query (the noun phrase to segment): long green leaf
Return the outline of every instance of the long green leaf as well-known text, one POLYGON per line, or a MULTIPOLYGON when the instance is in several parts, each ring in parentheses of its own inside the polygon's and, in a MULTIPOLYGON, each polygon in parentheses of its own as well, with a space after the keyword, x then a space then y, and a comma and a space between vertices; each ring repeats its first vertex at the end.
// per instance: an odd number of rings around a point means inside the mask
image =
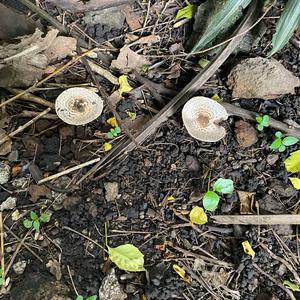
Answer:
POLYGON ((275 34, 273 35, 272 42, 273 48, 268 54, 268 56, 271 56, 281 49, 286 45, 296 29, 300 24, 300 0, 289 0, 285 7, 283 12, 277 24, 275 34))
POLYGON ((240 12, 242 8, 246 8, 250 4, 251 0, 228 0, 224 5, 221 10, 216 13, 211 20, 202 36, 200 38, 195 44, 191 51, 191 54, 196 52, 202 49, 209 43, 214 40, 217 36, 226 26, 234 16, 240 12))

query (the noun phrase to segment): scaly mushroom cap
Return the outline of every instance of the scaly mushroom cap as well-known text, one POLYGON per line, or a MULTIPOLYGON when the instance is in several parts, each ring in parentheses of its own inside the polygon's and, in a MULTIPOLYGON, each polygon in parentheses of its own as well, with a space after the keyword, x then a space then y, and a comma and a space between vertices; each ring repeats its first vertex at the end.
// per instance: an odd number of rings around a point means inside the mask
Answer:
POLYGON ((224 127, 218 125, 218 122, 228 119, 228 115, 226 109, 220 104, 214 100, 204 97, 194 97, 189 100, 184 106, 182 112, 183 122, 189 134, 193 137, 199 140, 207 142, 215 142, 220 140, 226 135, 226 131, 224 127))
POLYGON ((75 87, 66 90, 59 95, 56 100, 55 105, 56 112, 59 118, 65 122, 72 125, 83 125, 88 123, 94 120, 101 115, 103 108, 103 100, 95 93, 87 89, 75 87))

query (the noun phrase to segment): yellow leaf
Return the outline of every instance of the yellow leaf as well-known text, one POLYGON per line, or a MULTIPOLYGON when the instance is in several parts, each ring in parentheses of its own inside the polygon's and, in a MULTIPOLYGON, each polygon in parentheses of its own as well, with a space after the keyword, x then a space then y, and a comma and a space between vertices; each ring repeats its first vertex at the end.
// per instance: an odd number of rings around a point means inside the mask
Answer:
POLYGON ((200 59, 198 63, 202 69, 205 69, 210 62, 210 61, 204 58, 200 59))
POLYGON ((187 6, 183 8, 178 11, 175 18, 176 20, 184 18, 189 19, 193 18, 197 11, 197 6, 195 5, 187 5, 187 6))
POLYGON ((300 178, 293 177, 289 177, 289 179, 294 187, 299 190, 300 188, 300 178))
POLYGON ((218 95, 219 94, 215 94, 210 98, 212 99, 218 102, 224 101, 223 100, 223 98, 218 95))
POLYGON ((108 143, 104 143, 103 146, 104 151, 107 152, 111 150, 112 148, 112 144, 108 143))
POLYGON ((255 257, 255 252, 252 248, 249 242, 247 240, 243 242, 242 241, 242 245, 245 253, 253 258, 255 257))
POLYGON ((190 283, 190 277, 186 275, 186 273, 184 269, 179 266, 175 264, 173 265, 173 269, 185 282, 190 283))
POLYGON ((208 218, 203 208, 201 208, 198 206, 194 206, 190 213, 190 219, 191 223, 199 225, 202 225, 208 222, 208 218))
POLYGON ((168 196, 167 199, 167 201, 171 201, 175 200, 175 197, 171 195, 172 196, 168 196))
POLYGON ((119 86, 120 84, 119 91, 120 95, 124 94, 122 93, 127 93, 131 91, 133 88, 129 85, 128 80, 126 75, 122 75, 118 78, 119 86))
POLYGON ((289 157, 284 161, 285 166, 287 171, 292 173, 299 172, 300 172, 300 150, 298 150, 296 151, 291 153, 289 157))
POLYGON ((136 113, 134 112, 132 112, 128 110, 126 110, 126 113, 131 120, 135 120, 136 118, 136 113))
POLYGON ((117 121, 115 117, 114 117, 107 119, 106 122, 113 127, 118 127, 118 125, 117 121))

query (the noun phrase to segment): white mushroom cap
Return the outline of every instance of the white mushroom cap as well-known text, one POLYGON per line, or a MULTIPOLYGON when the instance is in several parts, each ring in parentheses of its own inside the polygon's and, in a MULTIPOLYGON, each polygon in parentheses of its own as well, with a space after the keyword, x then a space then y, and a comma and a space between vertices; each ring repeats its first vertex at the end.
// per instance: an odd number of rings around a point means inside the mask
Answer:
POLYGON ((218 122, 228 119, 228 115, 226 109, 220 104, 214 100, 204 97, 193 97, 185 104, 183 108, 182 113, 183 122, 189 134, 193 137, 199 140, 207 142, 215 142, 220 140, 226 135, 226 131, 224 127, 218 125, 218 122))
POLYGON ((101 115, 103 108, 103 100, 95 93, 87 89, 83 88, 75 87, 66 90, 59 95, 56 100, 55 105, 56 112, 59 118, 63 120, 66 123, 73 125, 83 125, 88 123, 94 120, 101 115))

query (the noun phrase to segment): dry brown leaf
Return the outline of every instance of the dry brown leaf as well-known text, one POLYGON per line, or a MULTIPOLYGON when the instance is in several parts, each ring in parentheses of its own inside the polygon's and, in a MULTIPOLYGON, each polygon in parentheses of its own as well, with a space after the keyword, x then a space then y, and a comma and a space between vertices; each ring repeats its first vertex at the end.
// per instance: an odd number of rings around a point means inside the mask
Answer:
POLYGON ((20 165, 16 165, 12 167, 11 174, 12 177, 16 177, 21 171, 22 170, 22 166, 20 165))
POLYGON ((108 95, 107 101, 109 101, 113 107, 116 107, 117 105, 123 98, 120 94, 118 90, 116 91, 114 91, 109 97, 108 95))
POLYGON ((252 214, 252 207, 254 200, 255 193, 251 192, 239 191, 237 191, 240 202, 240 213, 243 214, 252 214))
MULTIPOLYGON (((4 156, 10 153, 12 149, 12 142, 10 138, 9 140, 8 140, 4 143, 0 145, 0 156, 4 156)), ((6 136, 6 131, 0 128, 0 140, 6 137, 7 135, 6 136)))
POLYGON ((42 196, 47 197, 45 198, 51 199, 52 197, 51 190, 47 187, 43 185, 41 185, 31 184, 28 190, 31 197, 31 201, 34 203, 36 203, 38 199, 42 196))
POLYGON ((131 6, 127 4, 128 5, 122 5, 122 11, 124 14, 128 25, 131 30, 134 31, 141 28, 143 22, 141 17, 134 12, 132 7, 131 6))
POLYGON ((135 70, 138 72, 142 71, 141 70, 142 66, 151 64, 150 63, 150 62, 142 55, 137 54, 137 53, 132 50, 131 50, 129 46, 124 46, 120 51, 119 55, 118 55, 117 59, 112 61, 111 66, 112 68, 117 69, 122 73, 124 74, 129 72, 133 70, 135 70))
POLYGON ((137 118, 133 120, 129 119, 127 119, 123 120, 124 125, 129 129, 132 130, 138 130, 142 128, 144 124, 146 124, 151 118, 151 116, 149 115, 139 115, 141 116, 137 116, 137 118))
POLYGON ((49 268, 50 273, 55 276, 56 280, 60 280, 62 276, 61 267, 60 269, 60 264, 57 260, 53 259, 55 260, 49 260, 47 264, 46 263, 47 268, 49 268))

